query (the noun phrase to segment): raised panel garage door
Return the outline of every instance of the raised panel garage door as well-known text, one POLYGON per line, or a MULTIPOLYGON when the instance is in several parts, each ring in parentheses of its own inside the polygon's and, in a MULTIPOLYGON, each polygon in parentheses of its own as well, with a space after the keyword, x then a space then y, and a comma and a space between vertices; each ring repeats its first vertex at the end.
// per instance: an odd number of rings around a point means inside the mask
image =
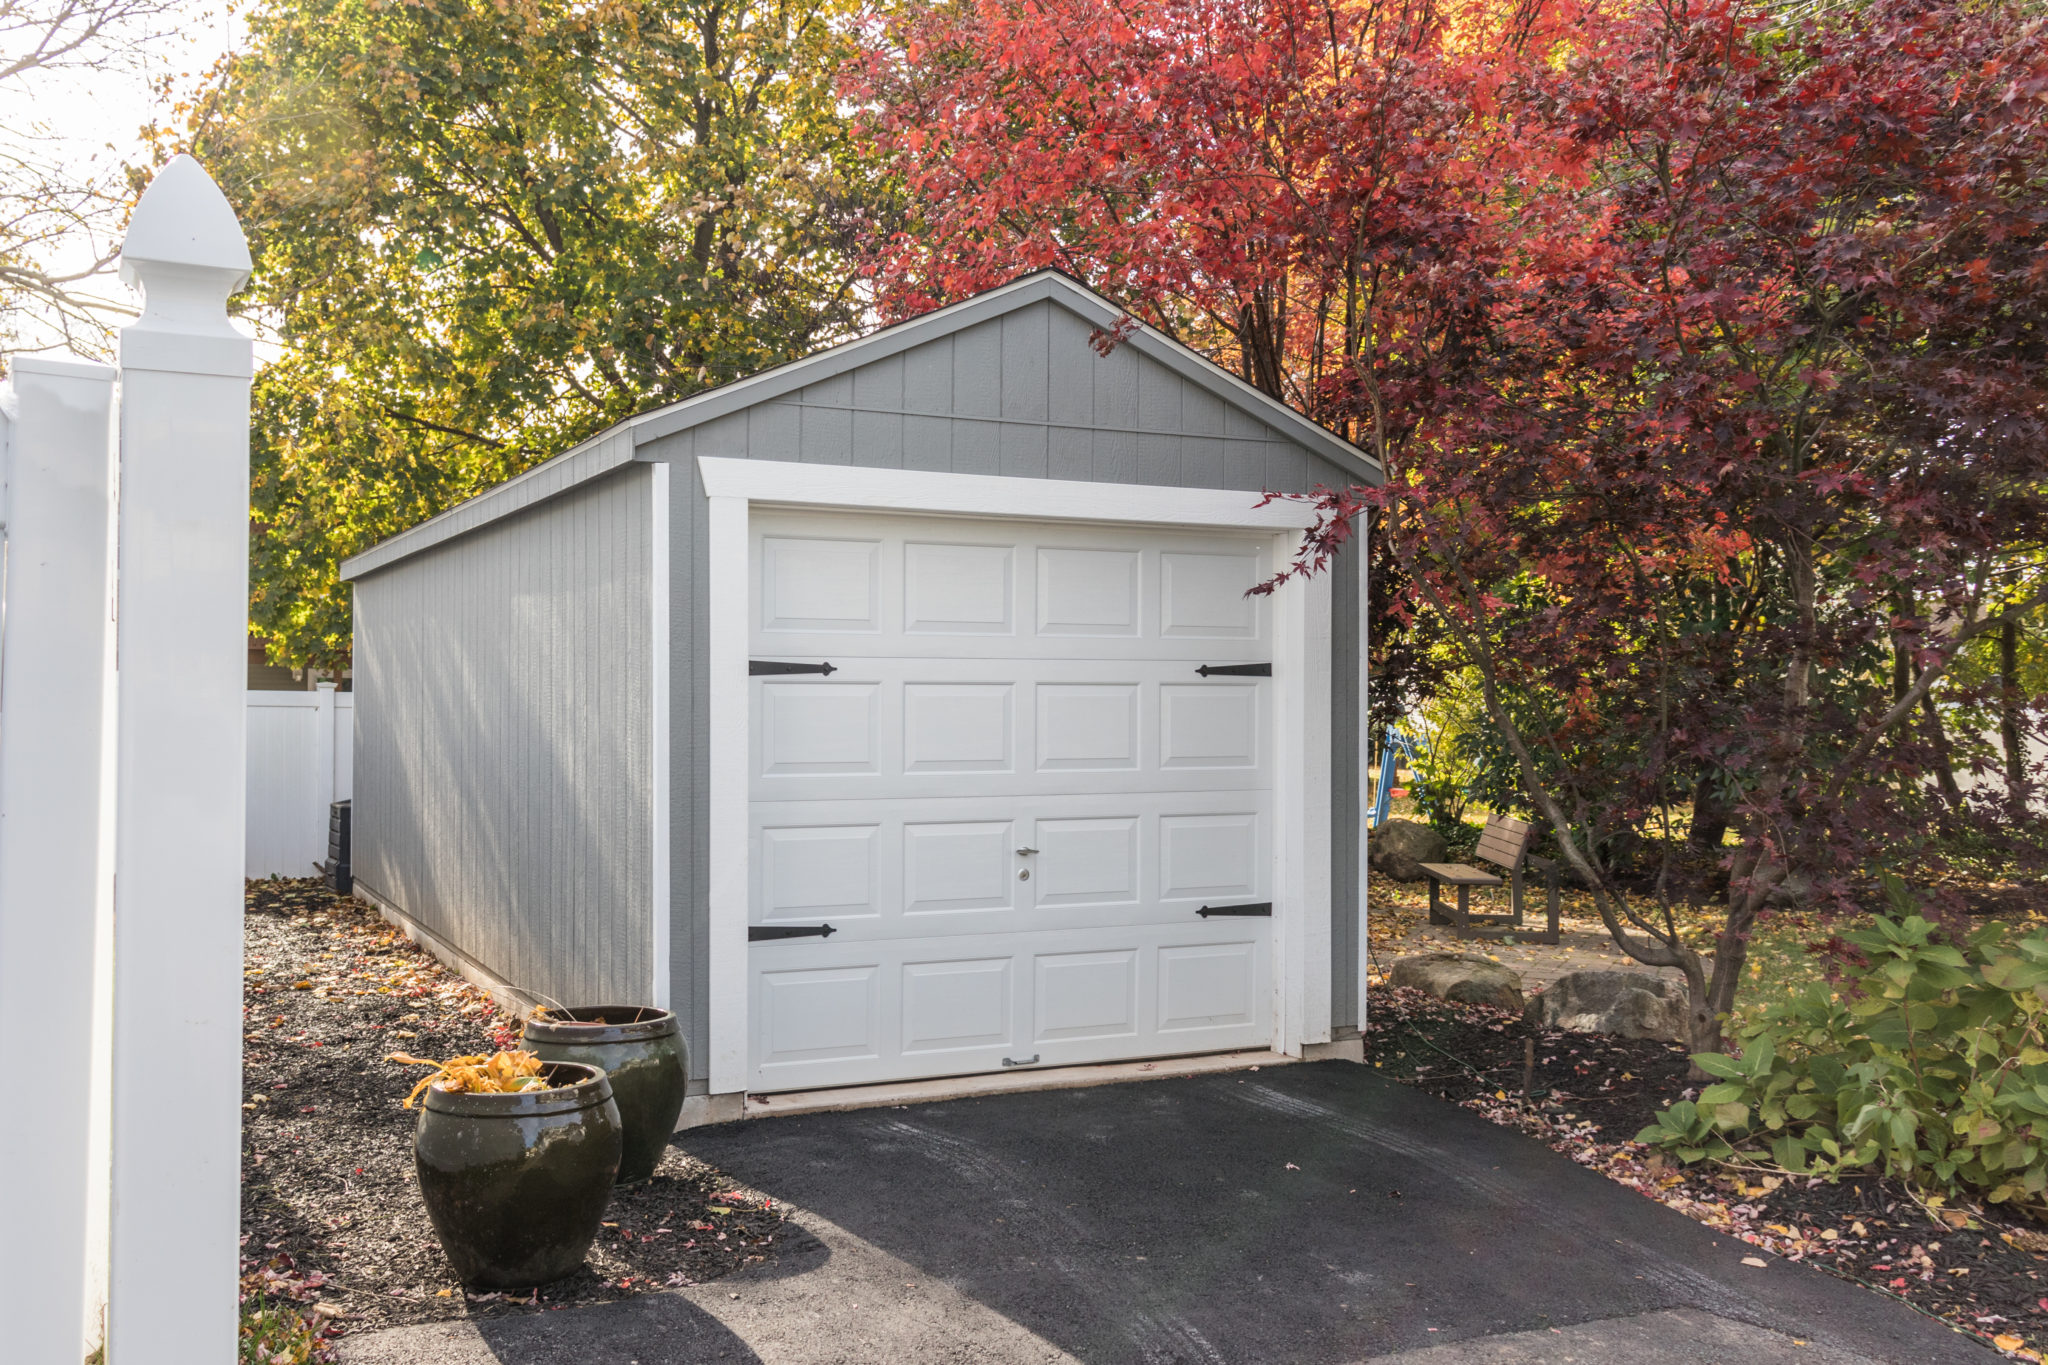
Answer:
POLYGON ((1263 1046, 1272 1040, 1270 919, 1198 912, 1271 900, 1271 682, 1255 676, 1200 676, 1198 667, 1272 661, 1267 604, 1243 593, 1267 573, 1269 541, 1259 536, 757 509, 751 519, 751 658, 761 663, 832 664, 831 674, 770 673, 751 678, 750 937, 830 923, 831 936, 773 937, 750 942, 751 1088, 766 1091, 1263 1046))

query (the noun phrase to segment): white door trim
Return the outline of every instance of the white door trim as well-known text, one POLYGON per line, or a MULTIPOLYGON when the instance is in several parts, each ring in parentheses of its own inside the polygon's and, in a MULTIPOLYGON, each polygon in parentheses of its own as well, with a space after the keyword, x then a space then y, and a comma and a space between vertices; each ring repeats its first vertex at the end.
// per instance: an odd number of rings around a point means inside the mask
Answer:
MULTIPOLYGON (((696 463, 708 500, 709 915, 709 1090, 715 1094, 744 1091, 749 1074, 748 923, 749 889, 749 509, 751 505, 920 512, 1019 519, 1265 530, 1276 538, 1276 562, 1290 562, 1302 527, 1303 511, 1287 501, 1256 507, 1257 495, 1241 492, 816 465, 703 456, 696 463)), ((1317 575, 1275 594, 1275 787, 1274 1050, 1293 1054, 1330 1037, 1330 741, 1331 598, 1328 575, 1317 575)))
POLYGON ((794 463, 705 456, 696 460, 708 496, 799 507, 913 511, 1024 519, 1257 529, 1300 533, 1306 515, 1300 505, 1283 501, 1257 507, 1258 495, 1241 492, 794 463))

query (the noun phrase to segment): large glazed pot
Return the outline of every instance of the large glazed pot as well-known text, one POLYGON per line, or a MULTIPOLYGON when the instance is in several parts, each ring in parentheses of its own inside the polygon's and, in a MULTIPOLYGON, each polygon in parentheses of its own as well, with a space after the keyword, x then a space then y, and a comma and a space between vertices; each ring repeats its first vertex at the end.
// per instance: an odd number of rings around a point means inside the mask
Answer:
POLYGON ((415 1136, 416 1167, 424 1200, 440 1241, 460 1279, 468 1286, 499 1289, 529 1288, 557 1280, 577 1270, 596 1235, 620 1161, 623 1128, 608 1080, 599 1068, 556 1061, 543 1067, 541 1074, 555 1088, 506 1094, 453 1092, 429 1086, 415 1136))
POLYGON ((644 1180, 652 1174, 674 1131, 684 1100, 687 1077, 686 1049, 672 1012, 651 1007, 591 1006, 550 1012, 549 1018, 526 1020, 522 1031, 525 1048, 546 1060, 584 1063, 601 1068, 609 1078, 625 1129, 624 1152, 618 1176, 619 1184, 644 1180))

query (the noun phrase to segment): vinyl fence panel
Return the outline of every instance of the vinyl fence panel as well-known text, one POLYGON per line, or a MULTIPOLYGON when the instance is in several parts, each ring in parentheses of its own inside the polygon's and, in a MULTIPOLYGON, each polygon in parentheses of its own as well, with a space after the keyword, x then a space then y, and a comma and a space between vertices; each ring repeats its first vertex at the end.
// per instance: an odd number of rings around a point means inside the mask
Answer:
POLYGON ((246 875, 253 878, 275 876, 302 877, 314 875, 327 858, 330 804, 350 797, 352 789, 353 694, 337 692, 331 683, 322 683, 315 692, 255 691, 247 693, 246 875))

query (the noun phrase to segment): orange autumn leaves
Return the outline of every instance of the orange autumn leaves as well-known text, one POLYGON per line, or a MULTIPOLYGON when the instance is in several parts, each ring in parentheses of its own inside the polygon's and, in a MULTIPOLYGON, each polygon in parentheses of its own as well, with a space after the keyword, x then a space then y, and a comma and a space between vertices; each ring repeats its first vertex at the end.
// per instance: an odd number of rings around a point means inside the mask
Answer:
POLYGON ((404 1106, 409 1109, 420 1094, 430 1086, 438 1084, 447 1091, 473 1093, 508 1093, 553 1088, 540 1074, 543 1063, 535 1054, 523 1051, 500 1051, 488 1057, 480 1055, 463 1056, 440 1062, 400 1053, 389 1054, 385 1060, 405 1065, 429 1066, 437 1069, 418 1083, 405 1099, 404 1106))

